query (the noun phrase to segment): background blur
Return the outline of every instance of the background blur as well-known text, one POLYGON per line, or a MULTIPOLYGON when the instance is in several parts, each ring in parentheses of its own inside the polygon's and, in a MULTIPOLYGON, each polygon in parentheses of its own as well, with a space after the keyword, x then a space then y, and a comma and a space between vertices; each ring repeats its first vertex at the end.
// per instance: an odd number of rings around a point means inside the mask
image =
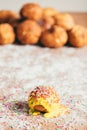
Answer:
POLYGON ((16 11, 20 11, 19 10, 24 3, 29 2, 34 2, 39 4, 43 7, 50 7, 50 6, 55 8, 56 9, 60 11, 64 11, 62 12, 66 11, 71 12, 87 12, 87 0, 0 0, 0 10, 4 9, 8 9, 16 11))

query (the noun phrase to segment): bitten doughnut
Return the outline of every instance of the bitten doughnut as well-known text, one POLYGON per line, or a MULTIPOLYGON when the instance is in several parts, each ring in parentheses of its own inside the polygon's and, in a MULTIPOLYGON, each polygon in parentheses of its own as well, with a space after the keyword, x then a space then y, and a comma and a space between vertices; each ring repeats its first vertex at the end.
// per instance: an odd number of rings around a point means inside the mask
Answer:
POLYGON ((81 25, 76 25, 71 29, 73 30, 69 31, 68 35, 69 33, 69 42, 70 42, 72 46, 77 47, 82 47, 86 45, 87 45, 87 29, 81 25))
POLYGON ((42 7, 41 9, 40 5, 33 3, 28 3, 26 4, 21 8, 20 13, 22 17, 27 18, 32 20, 36 20, 37 21, 41 19, 42 15, 42 7))
POLYGON ((20 42, 24 44, 36 44, 38 41, 41 34, 41 28, 35 21, 31 20, 26 20, 20 24, 19 25, 17 29, 17 36, 20 42))
POLYGON ((68 30, 72 29, 72 28, 74 25, 74 20, 72 16, 70 14, 66 13, 59 13, 55 15, 56 24, 62 27, 66 30, 68 30))
POLYGON ((66 44, 67 40, 68 40, 68 36, 65 30, 61 27, 54 25, 56 26, 54 26, 50 29, 43 32, 41 36, 41 39, 40 39, 43 45, 47 47, 55 48, 60 47, 66 44))
POLYGON ((44 113, 44 117, 48 117, 46 118, 52 117, 56 117, 62 115, 60 114, 64 114, 68 112, 68 109, 64 106, 59 103, 59 96, 55 91, 53 87, 41 86, 39 86, 35 88, 30 94, 28 98, 28 105, 30 109, 29 108, 29 113, 32 115, 37 115, 41 113, 44 113))
POLYGON ((56 15, 58 13, 57 10, 53 9, 55 8, 47 7, 49 8, 44 8, 43 11, 43 17, 46 16, 51 16, 51 17, 56 15))
POLYGON ((2 23, 4 24, 0 24, 0 45, 10 44, 14 42, 15 38, 15 34, 13 28, 10 24, 6 23, 2 23))

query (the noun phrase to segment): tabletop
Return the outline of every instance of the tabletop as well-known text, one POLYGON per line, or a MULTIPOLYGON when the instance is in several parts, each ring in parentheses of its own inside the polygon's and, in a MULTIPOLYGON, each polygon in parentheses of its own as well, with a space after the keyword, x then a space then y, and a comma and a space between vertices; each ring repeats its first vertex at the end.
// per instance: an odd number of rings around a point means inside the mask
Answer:
POLYGON ((87 12, 82 13, 76 12, 72 12, 74 13, 70 12, 70 14, 74 17, 76 24, 79 24, 84 26, 87 27, 87 12))

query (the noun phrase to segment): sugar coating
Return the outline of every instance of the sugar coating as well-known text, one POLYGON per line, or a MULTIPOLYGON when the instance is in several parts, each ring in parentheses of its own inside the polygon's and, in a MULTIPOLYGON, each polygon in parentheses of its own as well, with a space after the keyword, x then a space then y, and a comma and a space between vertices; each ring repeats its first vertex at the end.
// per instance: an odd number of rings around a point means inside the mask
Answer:
POLYGON ((80 49, 64 47, 63 48, 55 49, 42 48, 33 46, 23 46, 9 45, 7 46, 0 46, 0 129, 3 130, 8 129, 6 128, 13 130, 47 130, 53 128, 53 130, 57 130, 55 129, 62 130, 75 130, 75 129, 79 130, 83 130, 87 129, 87 47, 81 48, 80 49), (28 114, 28 110, 27 101, 29 93, 33 90, 35 86, 39 86, 37 85, 53 86, 60 96, 61 102, 63 104, 69 108, 70 110, 70 114, 66 115, 62 115, 61 117, 55 118, 46 119, 40 115, 36 116, 31 116, 28 114))
POLYGON ((53 87, 47 86, 38 86, 30 93, 29 97, 31 97, 37 99, 39 98, 48 99, 48 102, 51 97, 51 101, 48 103, 52 103, 54 101, 58 103, 59 101, 59 97, 57 93, 56 92, 53 87))

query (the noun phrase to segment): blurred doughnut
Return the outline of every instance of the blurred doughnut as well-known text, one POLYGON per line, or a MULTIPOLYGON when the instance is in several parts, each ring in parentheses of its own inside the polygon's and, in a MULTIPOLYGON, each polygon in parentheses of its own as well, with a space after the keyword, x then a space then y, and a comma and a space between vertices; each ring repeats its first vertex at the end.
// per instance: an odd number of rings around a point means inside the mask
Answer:
POLYGON ((66 30, 69 30, 73 28, 74 24, 74 20, 72 16, 70 14, 66 13, 59 13, 55 15, 56 24, 62 27, 66 30))
POLYGON ((2 23, 4 24, 0 24, 0 45, 12 44, 15 40, 15 34, 13 28, 10 24, 6 23, 2 23))
POLYGON ((41 19, 42 15, 42 7, 41 9, 40 5, 33 3, 28 3, 24 5, 23 6, 20 11, 21 16, 28 19, 35 20, 37 21, 41 19))
POLYGON ((40 39, 43 45, 47 47, 53 48, 57 48, 62 46, 65 45, 68 39, 68 36, 65 30, 61 27, 54 25, 56 26, 54 26, 50 29, 43 32, 41 36, 41 39, 40 39))
POLYGON ((55 23, 55 19, 53 17, 49 16, 46 16, 42 18, 40 22, 41 28, 42 26, 42 31, 44 31, 51 28, 55 23))
POLYGON ((41 34, 41 28, 35 21, 31 20, 26 20, 20 24, 19 25, 17 29, 17 36, 20 42, 24 44, 36 44, 38 41, 41 34))
POLYGON ((1 10, 0 13, 0 23, 6 23, 7 21, 7 23, 11 22, 20 18, 19 16, 20 15, 12 11, 8 10, 1 10))
POLYGON ((69 36, 69 41, 72 46, 77 47, 82 47, 86 45, 87 45, 87 29, 81 25, 76 25, 72 28, 73 29, 68 32, 69 36))
POLYGON ((43 11, 43 17, 46 16, 51 16, 51 17, 56 15, 58 13, 57 10, 53 9, 55 8, 47 7, 49 8, 44 8, 43 11))

